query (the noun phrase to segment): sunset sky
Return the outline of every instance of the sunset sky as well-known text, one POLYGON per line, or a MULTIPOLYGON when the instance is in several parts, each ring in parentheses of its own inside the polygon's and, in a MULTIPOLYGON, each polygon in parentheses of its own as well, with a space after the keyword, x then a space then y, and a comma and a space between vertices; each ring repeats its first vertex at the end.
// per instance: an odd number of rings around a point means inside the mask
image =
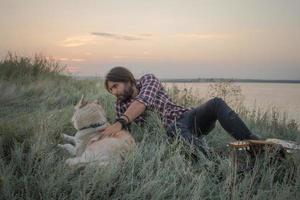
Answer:
POLYGON ((0 0, 0 57, 4 58, 8 51, 15 52, 21 55, 31 56, 37 53, 54 58, 67 65, 70 72, 77 75, 93 75, 104 76, 112 66, 124 66, 133 71, 137 77, 145 73, 153 73, 160 78, 208 78, 212 77, 221 78, 296 79, 300 79, 300 0, 164 0, 127 0, 122 1, 108 0, 23 0, 0 0))

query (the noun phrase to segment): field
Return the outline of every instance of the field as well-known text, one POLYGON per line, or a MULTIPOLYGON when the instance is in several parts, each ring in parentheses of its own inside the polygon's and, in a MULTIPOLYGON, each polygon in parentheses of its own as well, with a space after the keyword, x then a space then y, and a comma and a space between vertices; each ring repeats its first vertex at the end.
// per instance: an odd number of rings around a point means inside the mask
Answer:
MULTIPOLYGON (((149 113, 148 122, 143 128, 133 124, 132 133, 137 143, 137 148, 129 154, 121 165, 112 165, 103 169, 90 166, 69 169, 63 162, 70 156, 56 145, 62 141, 62 133, 72 134, 76 132, 71 123, 71 118, 74 106, 83 94, 90 100, 99 99, 106 111, 109 121, 114 121, 114 98, 105 91, 102 79, 78 80, 61 73, 64 67, 58 63, 38 56, 33 59, 25 57, 19 57, 11 54, 0 63, 0 199, 295 199, 300 197, 300 153, 289 155, 284 161, 274 161, 271 154, 264 154, 258 158, 253 168, 239 173, 229 155, 230 151, 226 146, 228 142, 234 140, 218 125, 206 138, 212 150, 216 152, 214 159, 208 160, 198 152, 196 160, 192 154, 192 148, 180 140, 170 142, 167 137, 160 119, 155 113, 149 113), (223 149, 222 156, 216 153, 223 149)), ((264 137, 272 137, 296 141, 300 142, 300 133, 298 125, 295 121, 288 121, 276 109, 262 112, 259 107, 249 111, 240 103, 234 104, 236 110, 252 131, 264 137)), ((177 103, 187 106, 195 106, 204 101, 186 93, 182 96, 178 90, 174 88, 168 91, 177 103)), ((229 91, 224 94, 232 94, 234 100, 235 92, 229 91)), ((222 85, 216 85, 216 94, 222 85)), ((226 96, 229 102, 231 96, 226 96)))

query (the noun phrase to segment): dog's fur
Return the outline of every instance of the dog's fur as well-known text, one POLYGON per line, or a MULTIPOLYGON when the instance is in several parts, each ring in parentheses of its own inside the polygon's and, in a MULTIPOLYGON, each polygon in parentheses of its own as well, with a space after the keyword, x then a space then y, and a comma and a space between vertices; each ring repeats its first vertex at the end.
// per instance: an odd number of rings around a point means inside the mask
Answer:
POLYGON ((111 137, 102 137, 101 133, 109 124, 107 121, 104 110, 99 104, 98 102, 89 103, 84 101, 83 96, 79 102, 75 107, 75 111, 72 120, 74 127, 78 130, 74 137, 65 134, 63 135, 64 141, 69 143, 63 145, 59 144, 59 146, 66 150, 75 157, 67 159, 66 162, 69 166, 73 166, 82 163, 96 163, 99 165, 106 165, 112 161, 120 161, 124 154, 130 150, 135 146, 135 142, 133 138, 128 131, 122 130, 115 134, 111 137), (95 124, 102 125, 94 128, 89 126, 95 124))

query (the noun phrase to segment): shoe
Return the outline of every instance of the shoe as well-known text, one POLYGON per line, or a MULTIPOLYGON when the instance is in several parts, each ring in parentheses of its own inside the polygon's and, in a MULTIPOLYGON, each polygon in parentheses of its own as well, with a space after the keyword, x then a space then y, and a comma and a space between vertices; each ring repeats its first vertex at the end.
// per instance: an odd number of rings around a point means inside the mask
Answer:
POLYGON ((247 138, 250 140, 262 140, 262 138, 257 135, 252 133, 253 134, 249 134, 251 135, 247 138))

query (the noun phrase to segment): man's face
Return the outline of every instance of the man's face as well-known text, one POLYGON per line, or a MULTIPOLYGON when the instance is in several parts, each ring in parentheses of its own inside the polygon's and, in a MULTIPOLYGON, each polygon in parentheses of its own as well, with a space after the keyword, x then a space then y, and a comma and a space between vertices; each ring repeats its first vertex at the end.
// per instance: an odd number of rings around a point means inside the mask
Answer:
POLYGON ((130 84, 132 83, 118 82, 108 81, 107 83, 108 87, 108 91, 117 98, 118 101, 125 101, 132 97, 134 90, 132 85, 130 84))

